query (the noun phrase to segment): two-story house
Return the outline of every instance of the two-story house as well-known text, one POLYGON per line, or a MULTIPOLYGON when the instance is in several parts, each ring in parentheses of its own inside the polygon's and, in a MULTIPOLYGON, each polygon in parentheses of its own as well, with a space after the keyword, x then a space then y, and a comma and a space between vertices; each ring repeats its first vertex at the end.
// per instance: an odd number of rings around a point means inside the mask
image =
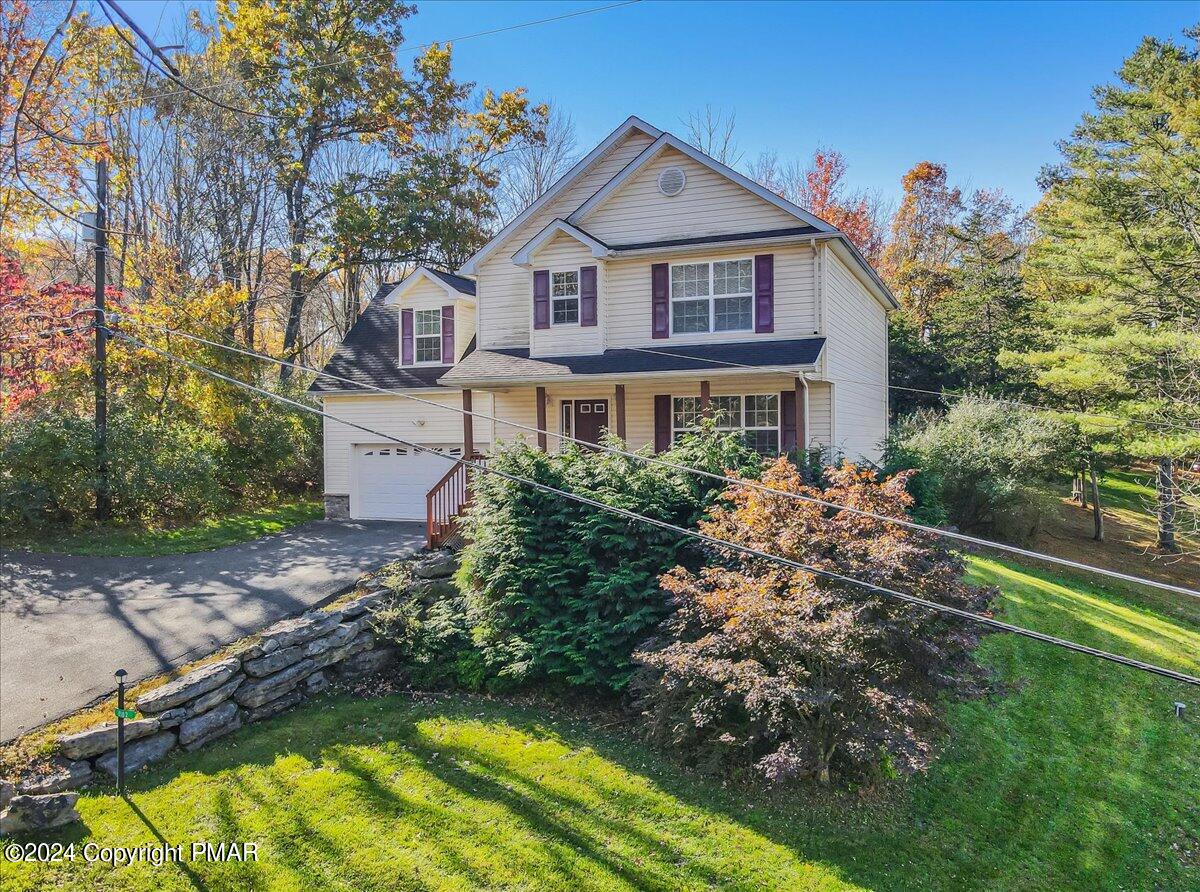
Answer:
MULTIPOLYGON (((878 460, 887 424, 887 314, 897 305, 884 284, 842 232, 666 132, 631 116, 454 273, 423 267, 396 285, 382 287, 326 367, 334 375, 391 391, 385 395, 324 378, 311 386, 332 416, 456 456, 487 451, 492 445, 521 435, 545 449, 558 449, 561 435, 595 443, 606 429, 636 448, 664 449, 708 411, 766 454, 817 447, 827 455, 878 460), (507 420, 534 429, 534 434, 506 426, 507 420)), ((326 419, 324 434, 326 507, 331 517, 425 520, 427 494, 447 473, 451 463, 326 419)))

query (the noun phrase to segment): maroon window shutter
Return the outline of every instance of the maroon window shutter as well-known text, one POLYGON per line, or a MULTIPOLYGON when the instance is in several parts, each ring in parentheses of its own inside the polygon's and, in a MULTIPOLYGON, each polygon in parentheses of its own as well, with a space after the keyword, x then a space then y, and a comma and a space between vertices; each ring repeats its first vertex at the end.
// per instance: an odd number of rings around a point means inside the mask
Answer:
POLYGON ((597 266, 587 266, 580 269, 580 326, 597 326, 597 266))
POLYGON ((773 298, 773 254, 756 255, 754 259, 755 285, 755 332, 760 333, 771 333, 774 329, 773 298))
POLYGON ((441 334, 442 342, 441 346, 443 363, 449 365, 453 364, 455 360, 454 319, 455 307, 451 305, 444 305, 441 310, 441 334))
POLYGON ((401 365, 412 365, 414 361, 414 334, 413 309, 402 309, 401 314, 401 365))
POLYGON ((550 327, 550 279, 549 272, 545 270, 536 270, 534 274, 534 329, 546 329, 550 327))
POLYGON ((654 410, 655 452, 660 453, 670 448, 672 437, 672 407, 670 395, 655 395, 654 400, 654 410))
POLYGON ((797 448, 797 410, 795 390, 788 390, 780 392, 780 419, 781 423, 780 442, 780 449, 781 453, 791 452, 797 448))
POLYGON ((656 339, 669 337, 669 265, 665 263, 653 264, 651 268, 652 278, 652 336, 656 339))

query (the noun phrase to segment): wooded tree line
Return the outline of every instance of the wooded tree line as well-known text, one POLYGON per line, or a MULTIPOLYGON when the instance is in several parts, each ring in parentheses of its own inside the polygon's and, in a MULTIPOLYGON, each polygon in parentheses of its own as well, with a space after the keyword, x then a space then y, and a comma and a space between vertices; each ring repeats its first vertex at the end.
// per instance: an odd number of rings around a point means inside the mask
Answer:
MULTIPOLYGON (((744 167, 755 179, 841 228, 877 267, 902 305, 891 321, 891 406, 898 417, 923 408, 942 409, 944 390, 1064 408, 1045 429, 1064 439, 1058 422, 1072 422, 1061 460, 1071 462, 1081 504, 1099 498, 1095 475, 1114 465, 1144 460, 1158 464, 1159 547, 1177 548, 1174 532, 1185 513, 1194 528, 1199 486, 1180 466, 1200 455, 1200 82, 1195 28, 1177 42, 1146 38, 1123 63, 1114 82, 1094 89, 1094 106, 1059 144, 1061 158, 1040 173, 1041 200, 1031 210, 1020 209, 998 188, 980 188, 966 195, 943 163, 922 159, 903 175, 900 205, 889 209, 880 196, 851 188, 845 161, 837 150, 820 149, 808 159, 783 160, 770 151, 744 167)), ((706 108, 685 120, 691 141, 728 164, 742 164, 732 115, 706 108)), ((1096 510, 1096 538, 1102 538, 1102 517, 1096 510)))
MULTIPOLYGON (((449 45, 410 46, 404 31, 416 8, 391 0, 219 0, 169 39, 181 47, 158 55, 108 7, 14 1, 0 9, 3 145, 0 157, 0 245, 5 257, 6 407, 86 404, 86 339, 53 330, 71 304, 86 306, 92 271, 80 216, 95 206, 89 179, 100 157, 110 164, 109 275, 115 298, 135 318, 199 331, 314 366, 323 363, 381 282, 393 281, 418 262, 453 268, 566 171, 579 155, 571 111, 533 102, 519 85, 492 90, 455 79, 449 45)), ((1200 452, 1200 178, 1197 34, 1191 30, 1175 41, 1143 40, 1060 145, 1061 158, 1041 173, 1042 200, 1032 209, 1018 208, 999 188, 961 189, 953 171, 936 159, 919 160, 902 176, 899 204, 853 186, 853 173, 837 148, 823 147, 803 158, 772 150, 748 160, 738 147, 734 114, 705 107, 680 121, 693 143, 844 230, 884 276, 903 305, 891 323, 892 405, 897 416, 945 404, 935 393, 952 390, 1070 409, 1078 432, 1072 459, 1082 480, 1111 465, 1136 459, 1164 463, 1165 481, 1187 485, 1177 468, 1200 452)), ((148 354, 135 360, 142 376, 126 380, 130 402, 164 411, 177 401, 204 418, 188 371, 148 354)), ((174 340, 170 349, 220 364, 229 359, 174 340)), ((239 371, 277 384, 278 371, 250 365, 239 371)))
POLYGON ((0 214, 6 254, 18 258, 33 284, 90 281, 90 260, 81 244, 80 214, 95 207, 88 181, 101 156, 109 163, 110 282, 137 304, 181 302, 223 286, 242 295, 228 331, 244 344, 319 363, 352 323, 375 286, 419 262, 453 267, 472 253, 494 228, 499 213, 495 197, 505 154, 521 143, 538 143, 549 113, 518 88, 496 92, 454 79, 449 45, 409 48, 403 30, 416 8, 389 0, 247 0, 217 3, 211 14, 192 13, 180 39, 185 44, 164 63, 127 27, 64 3, 30 5, 20 0, 4 7, 4 175, 0 214))

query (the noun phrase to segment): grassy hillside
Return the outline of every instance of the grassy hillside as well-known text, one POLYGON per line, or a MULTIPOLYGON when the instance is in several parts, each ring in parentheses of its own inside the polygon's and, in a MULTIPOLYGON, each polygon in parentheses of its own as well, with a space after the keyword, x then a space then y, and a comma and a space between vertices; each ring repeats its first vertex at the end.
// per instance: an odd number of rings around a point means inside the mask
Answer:
MULTIPOLYGON (((928 774, 875 791, 849 792, 832 798, 801 789, 765 795, 696 778, 637 742, 614 718, 530 703, 458 696, 417 702, 400 694, 365 700, 328 698, 240 733, 208 751, 181 757, 134 782, 130 803, 98 792, 80 798, 86 827, 57 839, 122 845, 221 839, 260 842, 258 863, 136 867, 4 865, 6 891, 36 888, 209 889, 634 889, 1196 889, 1200 882, 1200 697, 1194 689, 999 633, 985 639, 980 657, 997 672, 1001 691, 990 699, 950 705, 946 749, 928 774), (1186 722, 1171 715, 1175 699, 1189 703, 1186 722)), ((1150 611, 1105 590, 1061 582, 995 561, 972 559, 972 578, 1004 588, 1003 618, 1200 674, 1200 627, 1150 611)))
MULTIPOLYGON (((1060 499, 1057 512, 1048 519, 1032 546, 1036 550, 1051 553, 1083 562, 1193 588, 1200 587, 1200 543, 1188 532, 1194 528, 1191 504, 1181 505, 1178 513, 1179 543, 1185 554, 1172 556, 1157 554, 1157 521, 1154 513, 1155 493, 1153 473, 1146 469, 1108 471, 1100 480, 1101 505, 1105 520, 1106 540, 1099 544, 1093 540, 1094 524, 1089 492, 1089 507, 1085 510, 1069 499, 1069 486, 1065 486, 1053 493, 1060 499)), ((1165 600, 1160 606, 1170 611, 1173 605, 1165 600)))

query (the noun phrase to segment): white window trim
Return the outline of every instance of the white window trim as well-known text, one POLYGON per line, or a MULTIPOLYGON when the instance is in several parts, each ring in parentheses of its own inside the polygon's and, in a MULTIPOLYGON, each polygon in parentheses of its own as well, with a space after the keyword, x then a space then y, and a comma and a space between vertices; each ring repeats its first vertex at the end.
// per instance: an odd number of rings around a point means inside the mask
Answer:
POLYGON ((681 337, 722 337, 732 334, 754 333, 756 326, 756 271, 753 256, 741 256, 737 257, 718 257, 714 259, 699 258, 670 263, 668 270, 668 338, 681 337), (740 262, 749 260, 751 268, 751 284, 749 294, 751 310, 749 327, 743 329, 715 330, 715 298, 748 296, 744 293, 713 295, 713 264, 720 262, 740 262), (691 301, 701 299, 706 296, 686 297, 676 298, 673 294, 673 272, 676 267, 698 265, 707 263, 709 271, 709 292, 707 296, 709 313, 708 330, 703 332, 675 332, 674 327, 674 306, 677 301, 691 301))
MULTIPOLYGON (((738 393, 736 394, 710 394, 710 402, 716 398, 736 396, 741 398, 741 417, 733 427, 719 429, 724 431, 741 433, 759 431, 775 431, 777 435, 777 446, 782 446, 782 426, 783 410, 779 393, 738 393), (773 426, 761 426, 749 427, 745 426, 746 416, 746 403, 749 398, 775 396, 777 409, 777 424, 773 426)), ((671 443, 676 442, 678 434, 694 432, 697 428, 682 428, 675 425, 675 400, 683 398, 693 398, 699 401, 700 397, 696 394, 683 394, 679 395, 671 394, 671 443)))
POLYGON ((549 308, 550 324, 552 328, 580 327, 582 316, 582 276, 580 267, 571 267, 549 270, 549 308), (576 273, 576 284, 577 292, 574 296, 576 303, 576 322, 555 322, 554 317, 554 274, 576 273))
POLYGON ((443 326, 442 311, 440 307, 435 309, 429 308, 413 310, 413 366, 437 366, 446 364, 442 355, 442 342, 443 326), (417 313, 436 312, 438 329, 436 337, 438 342, 438 358, 434 360, 428 360, 418 361, 418 343, 422 338, 429 339, 435 335, 418 335, 417 330, 417 313))

